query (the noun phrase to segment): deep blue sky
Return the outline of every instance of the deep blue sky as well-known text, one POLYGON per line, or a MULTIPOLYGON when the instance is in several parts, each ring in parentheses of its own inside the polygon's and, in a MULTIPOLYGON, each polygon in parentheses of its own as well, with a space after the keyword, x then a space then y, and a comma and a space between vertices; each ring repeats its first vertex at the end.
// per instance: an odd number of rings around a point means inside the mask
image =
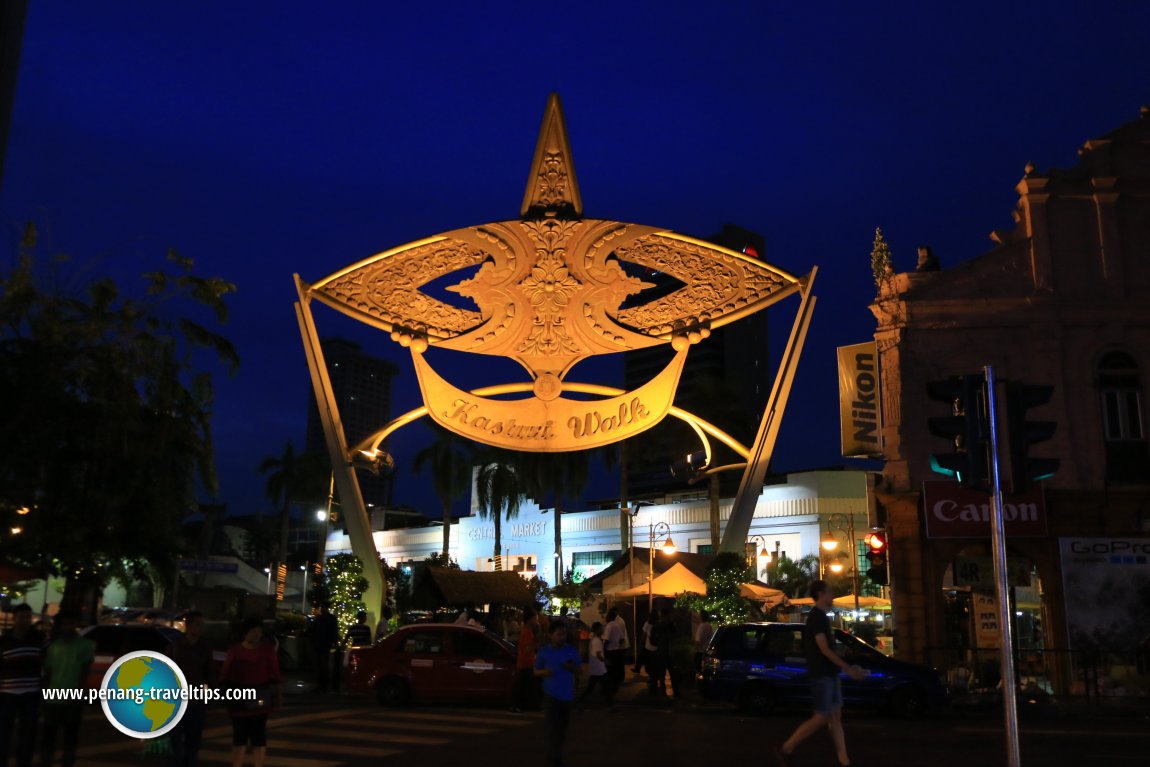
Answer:
MULTIPOLYGON (((303 436, 309 384, 293 311, 293 271, 311 281, 386 248, 449 229, 516 217, 548 92, 561 93, 587 216, 656 225, 704 237, 730 221, 765 234, 769 261, 797 275, 819 265, 818 308, 773 465, 779 470, 839 464, 834 347, 871 337, 869 252, 875 226, 883 226, 899 271, 914 268, 914 246, 929 243, 946 267, 989 250, 988 232, 1010 226, 1016 185, 1028 161, 1043 169, 1073 165, 1080 144, 1134 118, 1150 97, 1150 2, 903 3, 653 2, 561 4, 517 3, 85 2, 31 1, 0 205, 5 237, 0 262, 9 264, 22 222, 39 221, 45 249, 126 278, 154 266, 170 246, 197 260, 197 271, 238 283, 228 335, 238 344, 244 363, 238 377, 219 380, 215 427, 222 492, 232 509, 267 507, 256 463, 303 436)), ((419 404, 407 352, 318 306, 321 334, 353 334, 401 366, 396 413, 419 404)), ((391 443, 400 469, 395 499, 433 512, 428 480, 406 470, 425 433, 411 426, 391 443)), ((793 299, 771 310, 780 349, 797 303, 793 299)))

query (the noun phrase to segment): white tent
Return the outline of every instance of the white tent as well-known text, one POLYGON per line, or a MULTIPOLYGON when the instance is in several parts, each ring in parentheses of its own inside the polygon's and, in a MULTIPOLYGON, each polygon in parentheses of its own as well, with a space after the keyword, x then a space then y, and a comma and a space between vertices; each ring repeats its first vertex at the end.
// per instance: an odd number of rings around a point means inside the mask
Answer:
POLYGON ((787 602, 787 598, 784 592, 780 590, 754 583, 748 583, 740 585, 740 595, 744 597, 755 601, 764 603, 768 607, 774 607, 787 602))
POLYGON ((675 563, 670 569, 655 578, 648 589, 648 583, 623 591, 615 592, 609 596, 624 598, 643 597, 649 594, 661 597, 672 597, 687 592, 706 595, 706 583, 680 563, 675 563))

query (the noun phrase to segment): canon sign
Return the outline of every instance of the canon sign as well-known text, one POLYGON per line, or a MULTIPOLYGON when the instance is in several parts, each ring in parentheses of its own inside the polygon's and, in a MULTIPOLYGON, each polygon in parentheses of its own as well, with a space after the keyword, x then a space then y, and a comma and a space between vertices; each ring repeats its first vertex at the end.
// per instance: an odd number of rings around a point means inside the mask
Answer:
MULTIPOLYGON (((923 503, 928 538, 990 537, 992 508, 989 494, 971 490, 952 482, 923 482, 923 503)), ((1042 537, 1047 535, 1045 503, 1040 487, 1034 487, 1022 495, 1004 495, 1003 512, 1004 527, 1007 534, 1014 537, 1042 537)))

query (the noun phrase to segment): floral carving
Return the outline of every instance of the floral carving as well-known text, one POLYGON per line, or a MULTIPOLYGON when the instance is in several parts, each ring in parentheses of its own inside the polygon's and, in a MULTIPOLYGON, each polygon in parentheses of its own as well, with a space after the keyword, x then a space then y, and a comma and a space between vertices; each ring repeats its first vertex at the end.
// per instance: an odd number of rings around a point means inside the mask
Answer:
POLYGON ((384 258, 334 279, 322 286, 321 292, 390 326, 397 326, 426 333, 433 338, 453 337, 473 328, 481 321, 479 313, 442 302, 423 292, 420 287, 434 277, 478 264, 486 257, 483 252, 459 241, 445 240, 402 251, 402 258, 384 258))
POLYGON ((563 154, 559 151, 546 151, 542 160, 537 178, 537 192, 536 199, 537 203, 545 207, 558 205, 568 201, 568 173, 563 154))

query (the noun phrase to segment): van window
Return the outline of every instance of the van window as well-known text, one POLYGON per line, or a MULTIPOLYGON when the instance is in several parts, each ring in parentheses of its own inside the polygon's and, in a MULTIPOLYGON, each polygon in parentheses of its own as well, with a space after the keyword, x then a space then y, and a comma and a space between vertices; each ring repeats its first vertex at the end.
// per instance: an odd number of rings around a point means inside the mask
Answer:
POLYGON ((758 649, 760 642, 759 631, 754 627, 732 627, 723 631, 715 642, 715 654, 726 657, 738 657, 753 653, 758 649))

